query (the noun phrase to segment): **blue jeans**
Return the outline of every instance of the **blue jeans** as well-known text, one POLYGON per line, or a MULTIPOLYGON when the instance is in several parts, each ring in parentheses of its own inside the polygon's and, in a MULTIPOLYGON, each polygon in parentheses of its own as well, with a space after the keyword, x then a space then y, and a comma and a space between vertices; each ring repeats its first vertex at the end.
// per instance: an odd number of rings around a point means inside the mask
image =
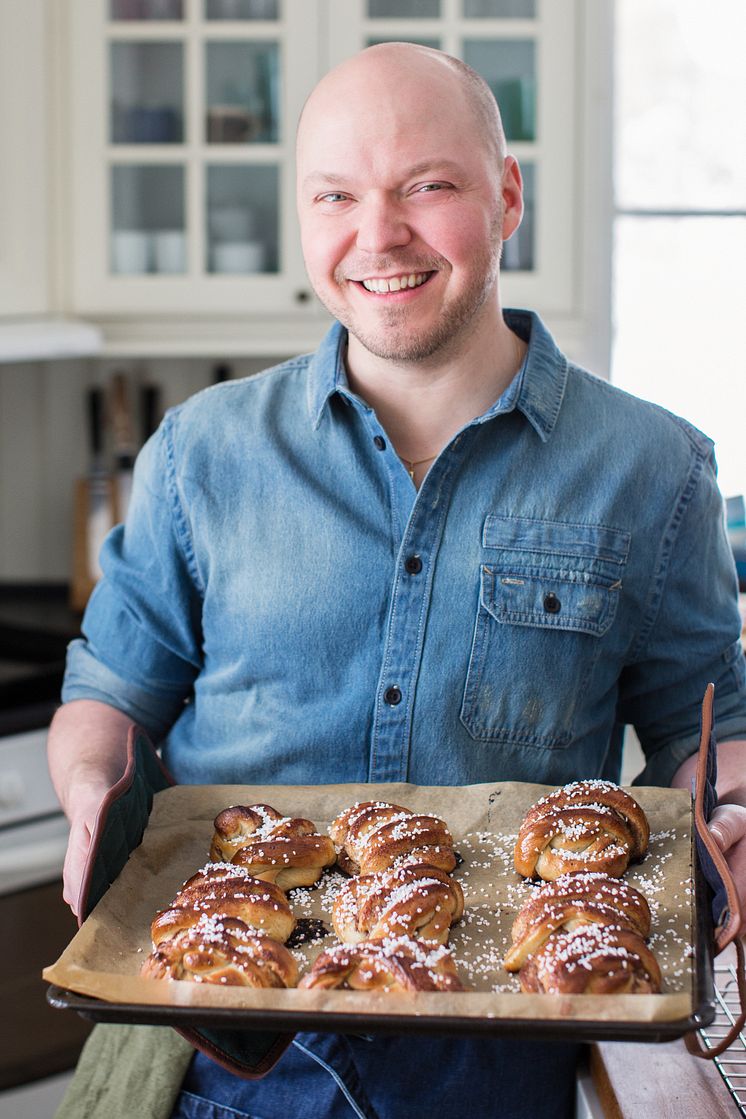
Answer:
POLYGON ((575 1070, 582 1046, 567 1043, 415 1037, 365 1037, 300 1033, 275 1068, 263 1080, 247 1081, 232 1076, 200 1053, 194 1057, 171 1119, 406 1119, 431 1113, 454 1115, 466 1113, 472 1119, 571 1119, 574 1113, 575 1070))

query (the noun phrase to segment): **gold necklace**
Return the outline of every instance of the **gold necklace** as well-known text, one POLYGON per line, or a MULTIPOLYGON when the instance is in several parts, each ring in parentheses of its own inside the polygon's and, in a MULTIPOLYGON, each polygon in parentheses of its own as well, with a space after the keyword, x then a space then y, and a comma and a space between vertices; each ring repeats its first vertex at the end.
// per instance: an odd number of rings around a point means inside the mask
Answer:
POLYGON ((414 482, 414 471, 416 467, 425 463, 434 461, 438 454, 419 460, 413 461, 408 460, 400 455, 398 456, 406 468, 411 480, 414 482))
MULTIPOLYGON (((412 461, 407 459, 397 451, 397 455, 406 468, 411 480, 414 482, 414 472, 416 467, 435 460, 437 454, 418 460, 412 461)), ((521 368, 524 356, 522 348, 521 341, 515 333, 511 331, 511 335, 516 363, 516 373, 521 368)))

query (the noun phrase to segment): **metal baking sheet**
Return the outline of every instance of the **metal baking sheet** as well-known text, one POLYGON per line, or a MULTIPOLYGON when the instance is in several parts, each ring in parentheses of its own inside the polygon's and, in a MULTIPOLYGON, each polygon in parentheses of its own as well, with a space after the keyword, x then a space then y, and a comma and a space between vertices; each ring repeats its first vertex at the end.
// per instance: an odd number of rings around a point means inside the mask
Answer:
MULTIPOLYGON (((335 813, 360 799, 387 799, 441 815, 448 821, 465 862, 457 871, 469 902, 479 901, 477 927, 494 914, 503 940, 520 901, 520 889, 531 889, 501 863, 489 869, 473 858, 475 834, 493 850, 511 850, 519 816, 547 787, 506 783, 501 785, 429 790, 409 785, 251 788, 205 787, 193 820, 182 820, 194 840, 191 847, 182 840, 173 861, 162 857, 170 842, 153 815, 142 846, 78 934, 86 934, 45 975, 52 980, 47 999, 54 1007, 72 1009, 95 1021, 259 1030, 395 1033, 444 1033, 481 1036, 506 1034, 542 1038, 667 1041, 709 1024, 715 1015, 711 921, 707 887, 694 861, 690 817, 687 831, 670 833, 668 809, 674 797, 681 813, 681 790, 632 790, 648 813, 654 840, 649 857, 626 875, 633 884, 641 879, 655 890, 661 864, 687 853, 689 880, 677 870, 675 883, 662 886, 660 903, 653 900, 654 930, 664 945, 669 925, 679 919, 670 904, 685 907, 691 914, 685 974, 671 963, 663 996, 527 996, 518 994, 516 981, 504 973, 496 991, 477 982, 472 991, 458 995, 371 995, 360 992, 327 992, 321 1002, 308 998, 317 992, 291 991, 258 993, 190 984, 141 980, 137 975, 147 940, 149 918, 171 899, 181 881, 205 862, 213 814, 228 803, 274 802, 280 811, 312 816, 321 831, 335 813), (133 902, 125 897, 128 877, 143 895, 131 928, 121 931, 116 975, 100 987, 80 979, 91 943, 100 943, 133 902), (140 942, 133 953, 132 938, 136 932, 140 942), (668 902, 674 885, 677 902, 668 902), (123 910, 117 915, 117 893, 123 910)), ((458 963, 470 936, 467 930, 453 929, 451 944, 458 963)), ((324 890, 307 892, 305 899, 318 914, 324 890)), ((335 937, 304 949, 306 962, 335 937)))

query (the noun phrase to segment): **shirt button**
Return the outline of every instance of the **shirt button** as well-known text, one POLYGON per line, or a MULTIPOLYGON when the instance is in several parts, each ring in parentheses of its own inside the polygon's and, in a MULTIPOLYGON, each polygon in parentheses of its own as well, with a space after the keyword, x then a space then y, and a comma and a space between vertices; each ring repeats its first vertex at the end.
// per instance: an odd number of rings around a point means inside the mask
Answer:
POLYGON ((420 556, 417 554, 413 554, 406 558, 404 565, 406 572, 411 575, 415 575, 420 573, 423 565, 420 556))
POLYGON ((373 440, 375 446, 379 451, 383 451, 386 447, 386 443, 384 438, 380 435, 376 435, 373 440))
POLYGON ((402 692, 398 686, 394 685, 387 688, 384 694, 384 701, 391 706, 396 706, 402 701, 402 692))
POLYGON ((557 596, 553 592, 549 592, 544 597, 543 602, 544 610, 551 614, 556 614, 560 612, 561 608, 561 603, 557 596))

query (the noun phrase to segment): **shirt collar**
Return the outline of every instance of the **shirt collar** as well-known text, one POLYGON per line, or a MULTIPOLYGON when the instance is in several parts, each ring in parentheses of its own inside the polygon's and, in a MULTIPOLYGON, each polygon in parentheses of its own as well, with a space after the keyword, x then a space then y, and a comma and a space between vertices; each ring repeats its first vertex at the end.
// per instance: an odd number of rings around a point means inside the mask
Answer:
MULTIPOLYGON (((492 407, 475 421, 481 423, 517 408, 525 415, 543 441, 547 440, 556 422, 563 399, 567 377, 568 361, 556 345, 550 333, 536 313, 522 310, 504 310, 505 322, 529 345, 523 365, 511 383, 492 407)), ((333 323, 310 362, 308 385, 308 408, 314 428, 319 426, 328 400, 335 393, 350 394, 344 362, 348 331, 338 323, 333 323)))
POLYGON ((340 323, 335 322, 328 331, 312 358, 309 366, 308 387, 308 407, 314 429, 319 427, 328 399, 336 392, 349 390, 344 361, 347 342, 347 331, 340 323))

